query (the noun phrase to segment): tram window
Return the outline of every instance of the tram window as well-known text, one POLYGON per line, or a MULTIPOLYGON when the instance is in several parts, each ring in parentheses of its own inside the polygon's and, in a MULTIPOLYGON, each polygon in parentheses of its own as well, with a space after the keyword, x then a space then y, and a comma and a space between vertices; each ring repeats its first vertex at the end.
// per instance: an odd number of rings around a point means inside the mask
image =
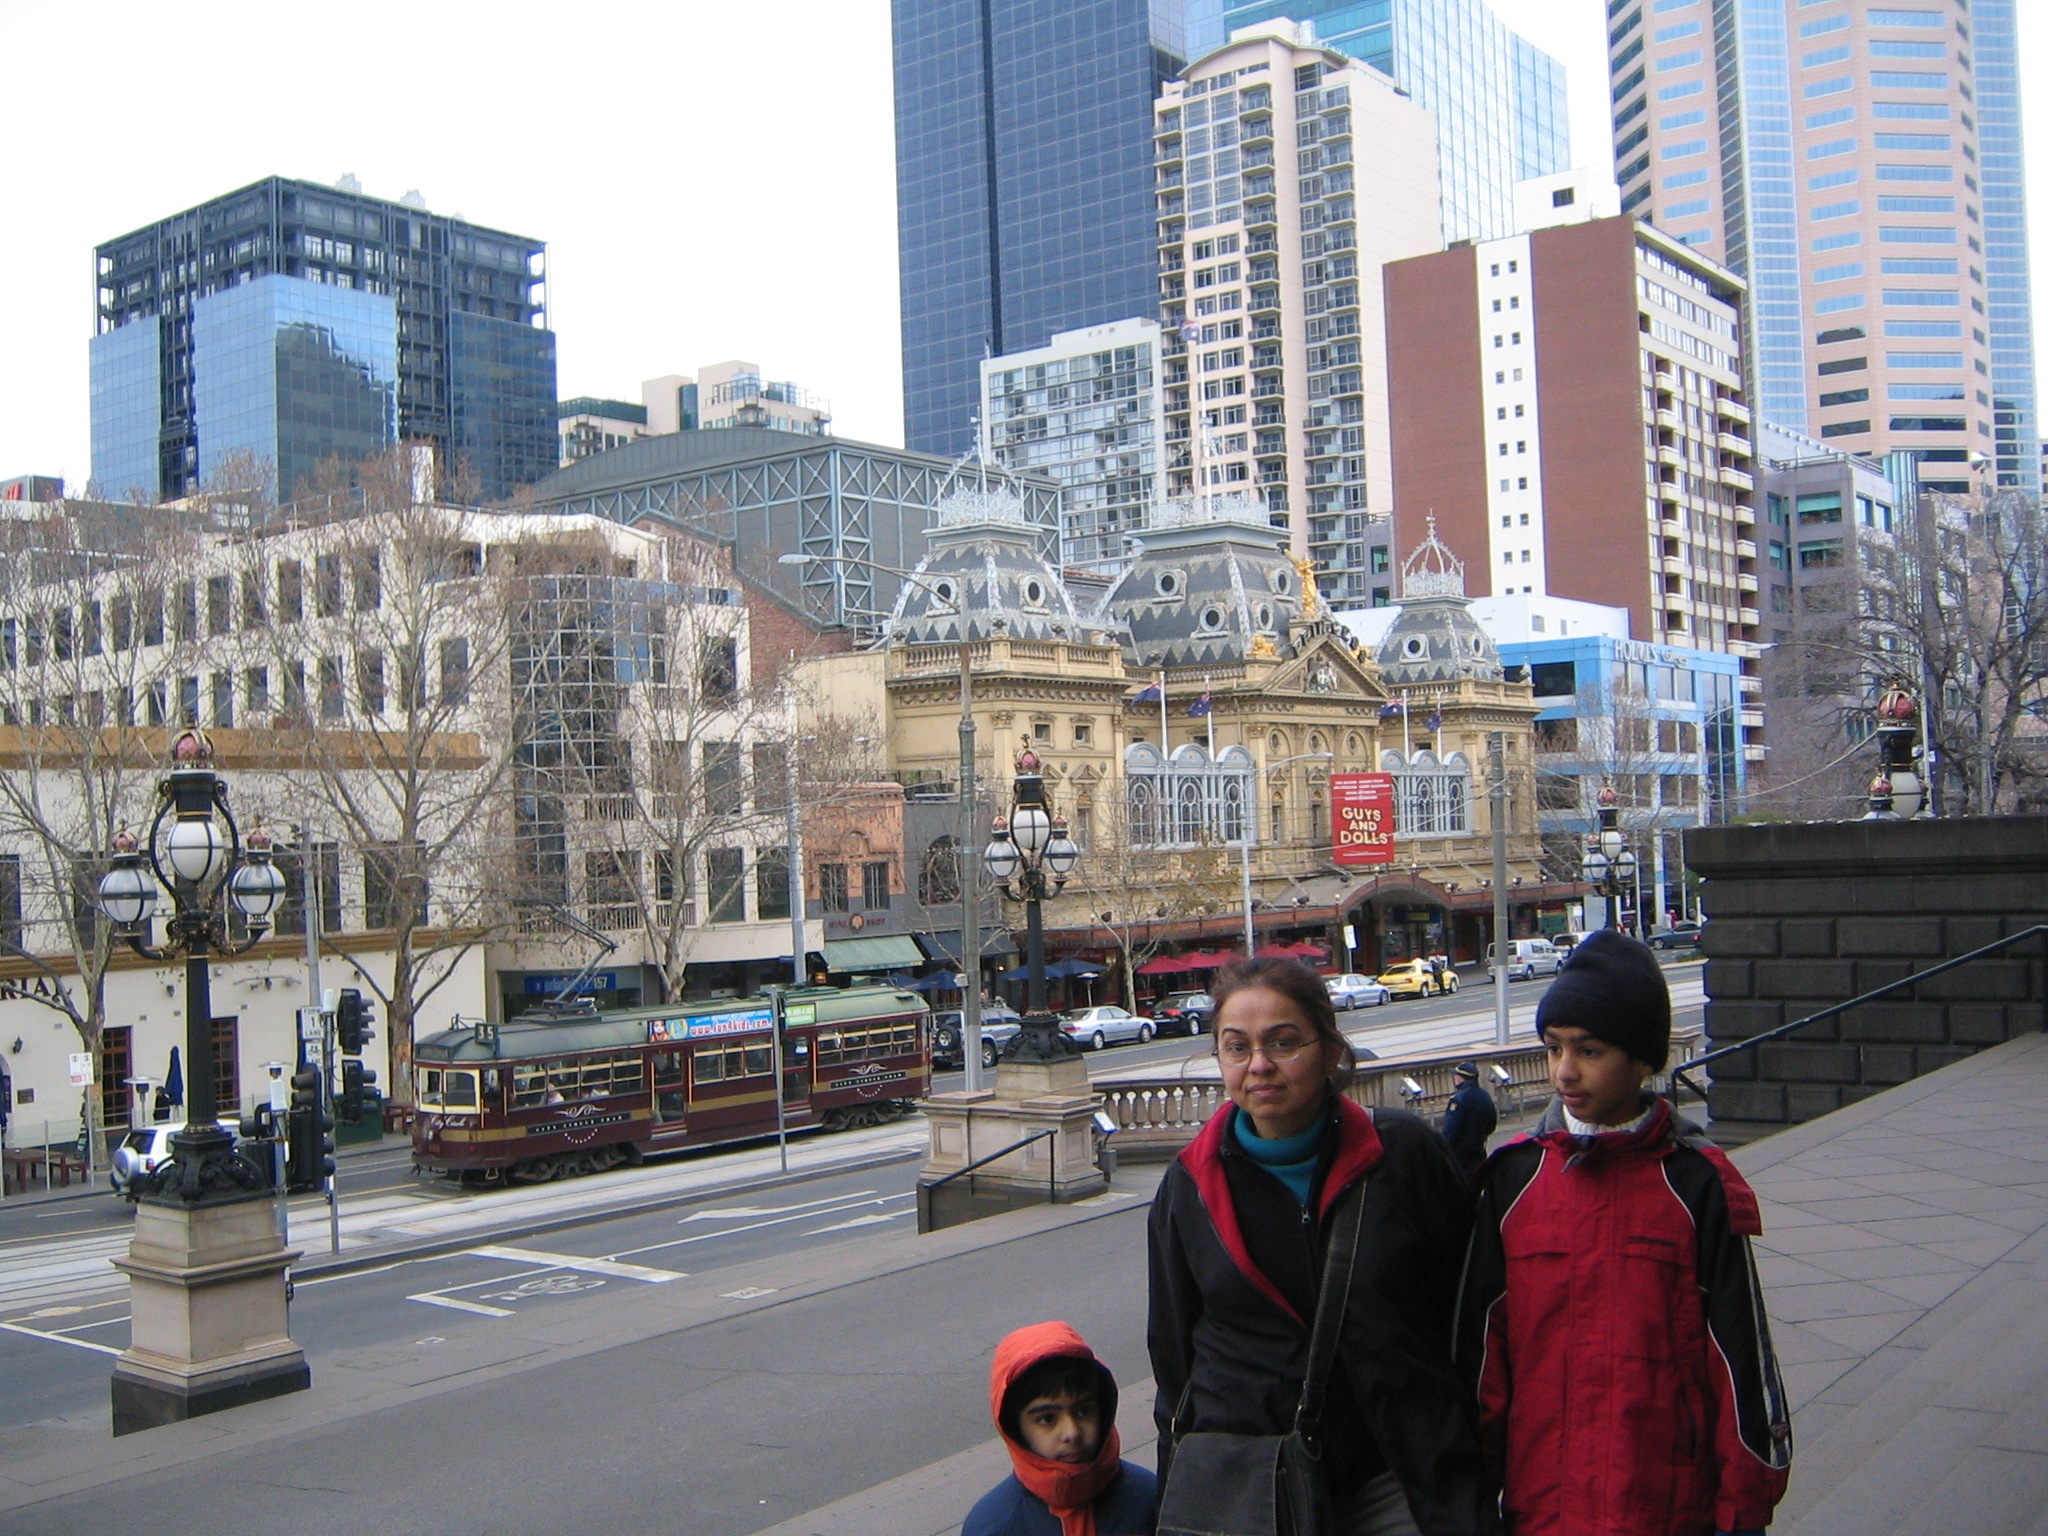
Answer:
POLYGON ((767 1045, 745 1047, 745 1065, 744 1076, 759 1076, 771 1074, 773 1068, 771 1047, 767 1045))
POLYGON ((477 1087, 477 1074, 469 1071, 448 1071, 443 1076, 443 1103, 450 1108, 474 1109, 478 1106, 477 1087))
POLYGON ((616 1061, 613 1066, 612 1087, 614 1092, 632 1092, 641 1089, 643 1069, 641 1061, 636 1058, 616 1061))
POLYGON ((441 1071, 434 1069, 423 1069, 419 1075, 419 1088, 418 1095, 419 1103, 424 1106, 438 1106, 442 1103, 441 1071))
POLYGON ((653 1057, 653 1079, 656 1087, 673 1085, 682 1081, 683 1073, 682 1056, 681 1052, 657 1052, 653 1057))
POLYGON ((538 1066, 521 1066, 513 1068, 513 1090, 512 1107, 516 1109, 536 1107, 544 1101, 547 1080, 545 1070, 538 1066))
POLYGON ((580 1079, 580 1088, 586 1094, 605 1094, 612 1089, 612 1064, 608 1061, 582 1064, 580 1079))
POLYGON ((770 1047, 764 1044, 756 1046, 697 1047, 694 1052, 694 1073, 696 1084, 704 1084, 772 1074, 770 1047))

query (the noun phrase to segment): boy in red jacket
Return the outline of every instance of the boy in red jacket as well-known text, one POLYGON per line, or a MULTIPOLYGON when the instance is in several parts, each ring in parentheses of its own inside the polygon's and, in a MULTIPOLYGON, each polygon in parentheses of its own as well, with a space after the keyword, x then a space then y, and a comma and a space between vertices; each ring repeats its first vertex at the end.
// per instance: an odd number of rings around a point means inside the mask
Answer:
POLYGON ((1537 1019, 1558 1097, 1532 1134, 1503 1146, 1484 1165, 1458 1313, 1458 1360, 1480 1397, 1482 1440, 1510 1536, 1705 1536, 1762 1531, 1785 1489, 1791 1454, 1790 1424, 1748 1238, 1761 1232, 1756 1196, 1723 1154, 1645 1087, 1668 1058, 1671 1001, 1654 953, 1637 940, 1609 929, 1580 942, 1539 1004, 1537 1019))

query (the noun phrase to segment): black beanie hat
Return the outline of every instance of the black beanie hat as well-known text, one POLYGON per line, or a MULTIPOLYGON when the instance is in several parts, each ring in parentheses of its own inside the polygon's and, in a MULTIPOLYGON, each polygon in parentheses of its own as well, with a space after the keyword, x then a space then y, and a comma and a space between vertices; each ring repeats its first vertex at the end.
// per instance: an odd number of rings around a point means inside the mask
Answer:
POLYGON ((1670 994, 1655 953, 1645 944, 1615 928, 1593 932, 1572 948, 1538 1006, 1535 1027, 1540 1038, 1550 1026, 1577 1027, 1659 1071, 1668 1060, 1671 1023, 1670 994))

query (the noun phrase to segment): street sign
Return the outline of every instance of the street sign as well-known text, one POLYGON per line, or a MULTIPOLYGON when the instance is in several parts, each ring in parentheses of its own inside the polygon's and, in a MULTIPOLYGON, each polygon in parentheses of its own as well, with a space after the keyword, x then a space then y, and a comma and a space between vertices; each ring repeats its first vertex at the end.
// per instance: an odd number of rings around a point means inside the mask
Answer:
POLYGON ((322 1010, 315 1007, 305 1007, 297 1010, 298 1017, 299 1037, 302 1041, 317 1044, 324 1039, 324 1026, 322 1010))
POLYGON ((1393 775, 1383 773, 1348 773, 1331 775, 1332 860, 1340 866, 1390 864, 1394 861, 1395 805, 1393 775))
POLYGON ((74 1086, 84 1086, 90 1084, 93 1076, 92 1067, 92 1056, 88 1053, 70 1053, 68 1057, 69 1081, 74 1086))

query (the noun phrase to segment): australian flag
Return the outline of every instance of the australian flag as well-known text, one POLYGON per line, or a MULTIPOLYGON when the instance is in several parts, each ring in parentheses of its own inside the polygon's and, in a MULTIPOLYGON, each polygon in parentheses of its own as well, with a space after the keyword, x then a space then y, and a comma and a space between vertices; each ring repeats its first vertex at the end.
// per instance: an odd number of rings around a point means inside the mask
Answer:
POLYGON ((1212 700, 1210 692, 1205 690, 1203 694, 1189 705, 1187 712, 1190 717, 1202 717, 1210 715, 1212 710, 1212 700))
POLYGON ((1383 720, 1399 717, 1404 713, 1404 702, 1399 700, 1394 700, 1381 705, 1379 712, 1379 718, 1383 720))
POLYGON ((1433 735, 1440 732, 1443 722, 1440 710, 1433 710, 1426 722, 1426 730, 1433 735))
POLYGON ((1161 685, 1156 682, 1148 684, 1136 694, 1131 696, 1128 702, 1135 704, 1140 703, 1155 703, 1160 701, 1162 697, 1161 685))

